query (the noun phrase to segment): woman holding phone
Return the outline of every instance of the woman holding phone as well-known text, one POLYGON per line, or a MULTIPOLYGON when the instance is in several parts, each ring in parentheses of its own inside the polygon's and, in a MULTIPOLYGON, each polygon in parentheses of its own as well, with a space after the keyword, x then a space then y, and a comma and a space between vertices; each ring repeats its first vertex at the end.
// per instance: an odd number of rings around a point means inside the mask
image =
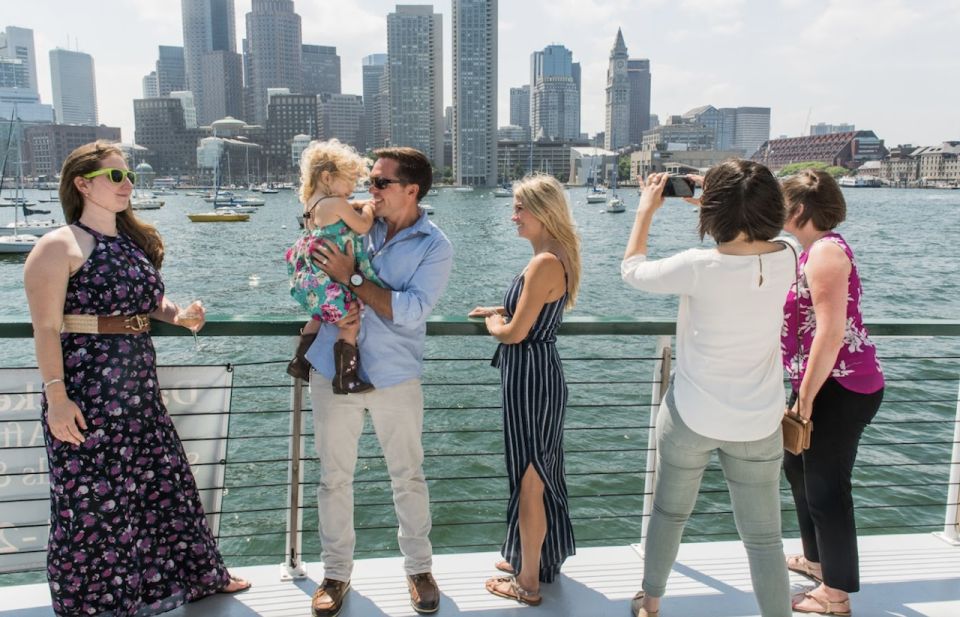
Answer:
POLYGON ((748 555, 754 591, 763 617, 790 617, 789 585, 781 538, 779 475, 783 454, 780 427, 785 396, 777 342, 781 329, 783 300, 794 277, 794 253, 783 244, 771 241, 781 230, 785 216, 780 185, 767 168, 751 161, 729 160, 711 169, 704 177, 690 176, 704 187, 700 200, 687 199, 699 206, 699 236, 712 235, 717 247, 690 249, 663 259, 648 260, 648 236, 655 212, 662 206, 668 174, 653 174, 644 182, 642 196, 621 267, 622 279, 632 287, 648 292, 679 295, 676 368, 656 419, 657 471, 654 489, 654 506, 645 544, 643 582, 631 605, 635 617, 657 617, 684 527, 696 501, 703 473, 714 451, 717 455, 729 487, 736 523, 748 555))

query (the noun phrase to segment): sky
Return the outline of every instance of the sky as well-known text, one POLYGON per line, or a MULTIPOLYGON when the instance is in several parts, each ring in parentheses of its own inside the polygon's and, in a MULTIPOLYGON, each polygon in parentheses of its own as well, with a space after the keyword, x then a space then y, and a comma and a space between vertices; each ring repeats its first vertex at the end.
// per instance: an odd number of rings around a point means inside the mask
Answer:
MULTIPOLYGON (((529 82, 529 54, 552 43, 564 44, 582 66, 581 131, 592 134, 603 129, 607 59, 620 26, 631 57, 651 61, 652 111, 662 120, 701 105, 771 107, 771 137, 802 135, 810 123, 854 123, 857 129, 872 129, 889 147, 897 144, 930 145, 960 138, 960 0, 508 0, 499 2, 498 125, 509 124, 509 89, 529 82)), ((133 141, 133 99, 142 97, 142 77, 154 69, 158 45, 182 45, 180 0, 115 0, 106 4, 59 0, 0 0, 0 28, 12 25, 34 29, 41 102, 52 103, 48 51, 57 47, 82 50, 94 56, 100 123, 121 127, 124 142, 133 141)), ((303 43, 336 46, 341 59, 343 93, 361 94, 361 57, 386 50, 386 16, 397 4, 383 0, 295 0, 295 10, 302 17, 303 43)), ((443 17, 444 100, 449 106, 452 96, 451 0, 441 0, 432 4, 443 17)), ((238 47, 245 34, 245 14, 250 11, 251 0, 235 0, 238 47)))

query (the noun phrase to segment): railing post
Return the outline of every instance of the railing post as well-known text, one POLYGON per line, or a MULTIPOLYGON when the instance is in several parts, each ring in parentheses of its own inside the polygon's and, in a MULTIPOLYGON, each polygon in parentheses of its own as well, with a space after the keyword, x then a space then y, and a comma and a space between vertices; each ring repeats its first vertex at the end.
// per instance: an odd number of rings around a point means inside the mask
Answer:
POLYGON ((307 577, 306 566, 301 559, 302 552, 301 515, 301 490, 302 474, 301 457, 303 394, 305 385, 302 379, 298 377, 293 380, 293 392, 291 426, 290 462, 289 475, 289 513, 287 525, 286 557, 281 567, 281 580, 289 580, 307 577))
POLYGON ((657 340, 657 354, 659 358, 654 367, 654 382, 651 391, 650 416, 650 428, 648 432, 648 447, 644 478, 644 493, 640 545, 644 545, 648 526, 653 507, 653 489, 656 478, 656 425, 660 404, 669 384, 672 352, 670 336, 659 336, 657 340))
POLYGON ((957 402, 953 435, 953 445, 948 486, 947 491, 944 527, 943 532, 936 534, 951 545, 960 546, 960 504, 960 384, 958 384, 957 402))

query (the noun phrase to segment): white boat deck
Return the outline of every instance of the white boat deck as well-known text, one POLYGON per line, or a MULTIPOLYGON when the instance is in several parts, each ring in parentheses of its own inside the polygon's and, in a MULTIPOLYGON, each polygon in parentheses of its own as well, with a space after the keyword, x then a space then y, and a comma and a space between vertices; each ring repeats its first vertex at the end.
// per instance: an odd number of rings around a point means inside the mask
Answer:
MULTIPOLYGON (((496 573, 491 565, 500 557, 494 553, 435 555, 434 572, 442 593, 439 614, 444 617, 467 615, 494 617, 547 615, 562 617, 628 617, 630 597, 638 590, 642 576, 642 559, 636 546, 584 548, 566 562, 559 581, 542 587, 544 603, 536 609, 491 596, 483 589, 483 581, 496 573)), ((860 539, 861 592, 853 596, 853 613, 858 616, 939 617, 960 617, 960 546, 952 546, 930 534, 866 536, 860 539)), ((739 542, 713 542, 682 545, 661 610, 664 617, 751 617, 758 616, 744 550, 739 542)), ((308 564, 308 579, 281 583, 279 566, 243 567, 232 571, 253 581, 254 588, 242 594, 213 596, 166 614, 172 617, 196 616, 251 617, 309 617, 311 595, 322 576, 322 564, 308 564)), ((356 563, 351 592, 345 602, 341 617, 387 617, 416 615, 410 606, 400 558, 365 559, 356 563)), ((0 588, 0 617, 47 617, 53 615, 46 584, 0 588)), ((791 574, 791 584, 797 592, 810 583, 802 577, 791 574)), ((799 540, 786 540, 786 552, 798 552, 799 540)))

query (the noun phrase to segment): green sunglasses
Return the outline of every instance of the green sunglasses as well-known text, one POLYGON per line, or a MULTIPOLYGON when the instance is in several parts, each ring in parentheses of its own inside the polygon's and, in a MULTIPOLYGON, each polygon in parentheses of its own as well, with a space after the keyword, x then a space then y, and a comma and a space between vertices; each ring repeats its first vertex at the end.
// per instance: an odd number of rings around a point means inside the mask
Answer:
POLYGON ((116 168, 102 168, 83 175, 82 177, 86 179, 91 179, 103 175, 107 175, 114 184, 119 184, 123 182, 124 178, 128 179, 132 184, 136 184, 136 173, 133 171, 116 168))

